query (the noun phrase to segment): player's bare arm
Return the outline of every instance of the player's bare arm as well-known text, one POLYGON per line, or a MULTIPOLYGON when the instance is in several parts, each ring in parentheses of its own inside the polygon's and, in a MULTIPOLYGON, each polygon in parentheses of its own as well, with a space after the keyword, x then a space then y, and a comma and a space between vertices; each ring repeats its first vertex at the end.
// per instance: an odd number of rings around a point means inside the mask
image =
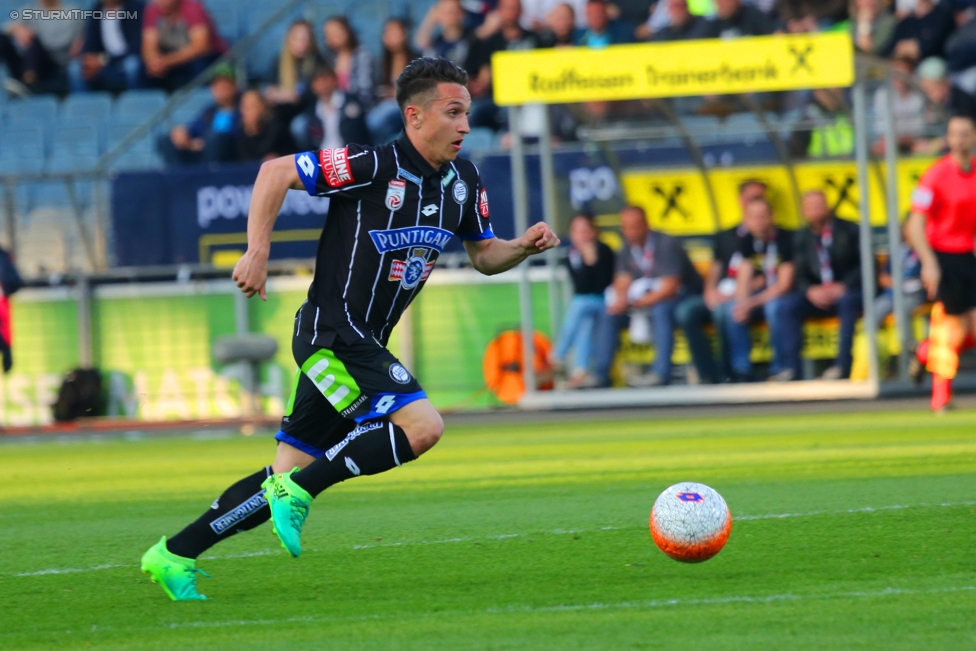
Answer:
POLYGON ((921 273, 921 278, 928 295, 929 299, 935 299, 941 279, 941 268, 926 234, 926 215, 913 211, 910 216, 905 231, 906 239, 918 255, 922 266, 921 273))
POLYGON ((547 224, 540 222, 529 228, 522 237, 514 240, 503 240, 496 238, 478 241, 464 241, 465 248, 474 268, 484 275, 494 275, 508 270, 516 266, 531 256, 559 246, 560 240, 547 224))
POLYGON ((302 189, 302 185, 297 173, 292 156, 285 156, 264 163, 261 167, 253 189, 248 217, 248 247, 245 253, 235 266, 232 277, 237 285, 249 298, 258 293, 262 300, 266 300, 267 261, 269 257, 272 231, 288 189, 302 189))

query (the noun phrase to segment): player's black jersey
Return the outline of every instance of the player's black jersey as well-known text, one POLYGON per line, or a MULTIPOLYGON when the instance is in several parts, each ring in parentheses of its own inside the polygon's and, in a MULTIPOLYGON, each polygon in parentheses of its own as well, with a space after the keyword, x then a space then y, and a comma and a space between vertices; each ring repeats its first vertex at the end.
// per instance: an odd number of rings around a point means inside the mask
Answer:
POLYGON ((464 240, 482 240, 494 237, 490 226, 487 195, 475 164, 461 158, 436 170, 420 155, 404 134, 392 143, 374 148, 352 145, 343 148, 295 154, 297 171, 308 193, 332 198, 318 246, 315 274, 306 301, 298 312, 297 334, 313 345, 329 347, 337 332, 347 344, 363 338, 374 338, 385 345, 402 313, 424 285, 445 245, 455 234, 464 240))

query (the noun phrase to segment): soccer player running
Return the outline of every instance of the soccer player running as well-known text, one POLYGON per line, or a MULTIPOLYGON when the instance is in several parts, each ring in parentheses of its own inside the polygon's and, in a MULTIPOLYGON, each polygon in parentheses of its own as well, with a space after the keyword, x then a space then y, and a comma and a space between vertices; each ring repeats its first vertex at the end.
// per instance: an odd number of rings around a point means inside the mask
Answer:
POLYGON ((312 500, 328 487, 352 477, 382 473, 415 459, 438 443, 445 425, 415 378, 385 347, 394 326, 423 286, 444 246, 454 235, 460 237, 475 269, 486 275, 504 272, 533 255, 560 245, 558 237, 543 223, 534 225, 515 241, 496 239, 490 226, 488 199, 475 164, 457 157, 466 134, 471 103, 465 71, 445 59, 421 58, 408 65, 396 82, 396 96, 405 124, 404 133, 393 143, 373 148, 355 145, 279 158, 262 164, 253 190, 248 220, 248 249, 233 271, 234 281, 246 295, 266 298, 267 264, 273 225, 289 188, 332 198, 319 244, 315 272, 307 299, 296 314, 292 351, 299 368, 277 439, 274 463, 230 486, 199 519, 169 540, 164 537, 142 557, 142 568, 174 600, 205 599, 196 589, 196 558, 218 542, 272 518, 274 531, 292 557, 301 554, 300 534, 312 500))
POLYGON ((973 345, 976 332, 976 257, 973 250, 976 245, 976 173, 973 155, 976 137, 973 119, 967 115, 950 118, 947 131, 949 154, 935 163, 923 176, 912 197, 912 210, 906 230, 907 239, 918 255, 922 264, 921 277, 930 300, 937 301, 933 308, 929 340, 919 345, 918 358, 933 374, 932 410, 941 411, 948 407, 952 396, 951 383, 958 370, 960 351, 973 345))

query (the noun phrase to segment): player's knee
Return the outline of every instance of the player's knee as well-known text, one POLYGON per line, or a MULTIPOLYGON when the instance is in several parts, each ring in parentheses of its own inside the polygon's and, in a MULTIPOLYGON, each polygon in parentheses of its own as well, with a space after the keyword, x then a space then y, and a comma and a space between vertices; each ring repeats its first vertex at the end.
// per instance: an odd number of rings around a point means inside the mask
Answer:
POLYGON ((437 444, 443 435, 444 425, 442 418, 436 411, 432 411, 423 418, 409 424, 409 428, 405 427, 404 431, 411 444, 411 448, 416 456, 420 456, 437 444))

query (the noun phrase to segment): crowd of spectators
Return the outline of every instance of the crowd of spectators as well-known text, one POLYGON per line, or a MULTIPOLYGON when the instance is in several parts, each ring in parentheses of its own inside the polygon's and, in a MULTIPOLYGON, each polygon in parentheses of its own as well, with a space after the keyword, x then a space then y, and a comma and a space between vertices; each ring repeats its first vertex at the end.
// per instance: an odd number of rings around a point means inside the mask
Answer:
MULTIPOLYGON (((839 324, 838 356, 818 376, 827 381, 851 377, 855 326, 863 307, 859 225, 839 218, 831 210, 823 191, 809 191, 801 198, 805 226, 794 232, 778 227, 762 181, 750 180, 740 185, 741 224, 715 235, 713 259, 703 280, 679 240, 649 228, 645 212, 638 206, 626 206, 620 215, 624 246, 616 254, 599 242, 593 219, 585 214, 574 217, 570 230, 571 246, 567 261, 575 292, 553 353, 553 364, 566 378, 566 388, 609 387, 622 331, 627 331, 632 344, 653 344, 655 358, 650 368, 625 363, 622 380, 631 387, 668 386, 673 380, 673 358, 676 330, 683 330, 699 383, 787 382, 804 378, 801 355, 804 323, 811 318, 837 317, 839 324), (750 328, 762 322, 768 327, 772 358, 764 374, 756 373, 751 362, 754 338, 750 328), (716 360, 710 329, 718 340, 720 355, 716 360)), ((926 300, 918 278, 917 257, 905 249, 906 296, 912 309, 926 300)), ((890 267, 880 273, 881 294, 875 299, 881 316, 892 313, 892 289, 890 267)))
MULTIPOLYGON (((595 48, 641 41, 668 41, 837 30, 850 30, 859 51, 889 60, 896 76, 893 104, 900 151, 932 154, 944 146, 937 127, 949 113, 976 114, 976 0, 809 0, 492 0, 476 3, 439 0, 413 25, 408 17, 388 19, 379 44, 362 44, 346 16, 333 16, 319 26, 299 19, 288 28, 276 69, 260 80, 233 79, 237 89, 231 100, 219 94, 221 84, 215 84, 214 105, 192 123, 174 131, 166 150, 170 161, 237 161, 244 152, 263 159, 288 145, 299 146, 343 139, 350 133, 371 144, 393 140, 402 126, 393 97, 393 81, 406 64, 418 55, 445 56, 466 69, 471 77, 471 126, 504 131, 507 115, 492 102, 491 55, 502 50, 579 46, 595 48), (264 105, 257 122, 241 120, 243 91, 253 86, 260 89, 264 105), (201 141, 220 141, 228 128, 248 145, 199 149, 201 141)), ((100 0, 91 9, 123 12, 124 18, 50 19, 25 18, 4 23, 0 29, 0 61, 8 70, 7 86, 18 94, 154 88, 174 91, 201 72, 229 47, 202 1, 198 0, 100 0)), ((798 126, 788 144, 795 157, 846 156, 854 148, 848 98, 842 89, 760 95, 762 105, 794 117, 798 126)), ((595 103, 558 109, 557 137, 572 138, 575 124, 652 112, 648 105, 595 103)), ((724 116, 739 109, 734 98, 682 99, 675 104, 678 111, 724 116)), ((33 0, 24 9, 52 10, 77 8, 61 0, 33 0)), ((882 133, 881 109, 888 100, 884 86, 875 95, 876 131, 882 133)), ((257 113, 257 98, 252 96, 248 112, 257 113)))

